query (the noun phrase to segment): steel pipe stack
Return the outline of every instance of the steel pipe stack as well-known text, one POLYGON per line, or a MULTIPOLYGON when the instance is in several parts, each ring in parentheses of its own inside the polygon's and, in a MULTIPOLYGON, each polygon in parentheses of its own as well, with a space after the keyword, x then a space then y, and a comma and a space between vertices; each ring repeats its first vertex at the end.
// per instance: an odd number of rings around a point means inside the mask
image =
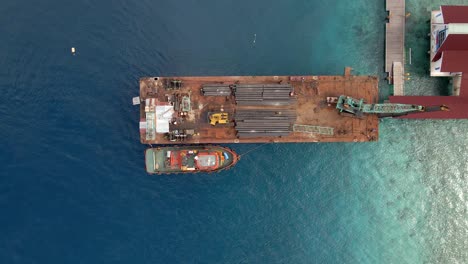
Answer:
POLYGON ((204 84, 202 87, 201 91, 204 96, 230 96, 232 93, 231 87, 229 85, 219 84, 204 84))
POLYGON ((235 115, 235 120, 237 135, 240 138, 244 138, 272 136, 287 136, 292 130, 292 126, 296 119, 296 112, 293 110, 279 110, 275 109, 263 110, 253 110, 238 110, 235 115))
POLYGON ((292 104, 296 99, 290 94, 294 91, 290 84, 238 84, 234 86, 235 90, 235 96, 237 105, 257 106, 268 105, 279 106, 283 106, 292 104))

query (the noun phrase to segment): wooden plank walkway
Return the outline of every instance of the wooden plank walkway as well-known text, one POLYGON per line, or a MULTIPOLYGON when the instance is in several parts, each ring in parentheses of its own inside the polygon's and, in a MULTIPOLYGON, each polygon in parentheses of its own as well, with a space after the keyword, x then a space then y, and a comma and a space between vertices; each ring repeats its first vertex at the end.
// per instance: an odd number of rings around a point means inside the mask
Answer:
MULTIPOLYGON (((386 0, 386 9, 389 13, 389 21, 386 25, 385 56, 385 70, 388 74, 390 83, 393 83, 393 79, 394 75, 393 70, 393 64, 396 62, 400 62, 402 66, 401 69, 402 70, 401 75, 402 77, 404 74, 404 49, 405 27, 405 19, 406 21, 405 12, 405 0, 386 0)), ((400 89, 403 91, 403 88, 400 89)))
POLYGON ((395 96, 400 95, 404 95, 404 85, 403 66, 401 62, 394 62, 393 65, 393 77, 392 77, 394 88, 394 93, 393 93, 395 96))

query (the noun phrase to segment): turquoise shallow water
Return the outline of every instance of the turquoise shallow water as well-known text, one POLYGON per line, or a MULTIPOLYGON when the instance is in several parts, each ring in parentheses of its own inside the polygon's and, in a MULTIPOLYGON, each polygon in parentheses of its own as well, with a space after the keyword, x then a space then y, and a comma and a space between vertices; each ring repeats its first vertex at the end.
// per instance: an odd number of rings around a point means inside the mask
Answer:
POLYGON ((348 198, 358 204, 362 211, 356 211, 356 229, 363 233, 364 241, 373 241, 376 237, 380 238, 377 242, 361 252, 365 253, 377 252, 391 263, 398 263, 401 258, 410 263, 463 263, 468 259, 466 234, 468 226, 466 196, 468 188, 466 180, 468 169, 466 161, 468 157, 468 136, 466 132, 468 127, 466 121, 418 121, 386 120, 381 123, 381 137, 378 146, 363 144, 356 147, 355 151, 363 154, 353 158, 353 175, 361 175, 353 181, 358 187, 353 188, 353 194, 348 198), (369 233, 365 225, 374 226, 369 233), (359 186, 364 181, 368 186, 359 186))
MULTIPOLYGON (((131 97, 138 94, 137 79, 147 75, 342 74, 344 66, 353 66, 356 74, 377 74, 383 84, 384 1, 291 1, 287 2, 255 1, 188 1, 181 3, 170 1, 98 1, 64 2, 51 0, 26 6, 24 2, 6 0, 0 8, 0 28, 0 87, 3 93, 0 99, 0 209, 0 263, 467 263, 467 193, 468 125, 466 121, 422 121, 384 120, 380 125, 380 142, 359 144, 291 144, 265 145, 243 157, 234 169, 215 175, 186 175, 174 177, 150 177, 144 173, 143 150, 138 139, 138 108, 131 106, 131 97), (77 56, 69 55, 70 46, 77 46, 77 56)), ((231 145, 241 154, 257 146, 231 145)), ((388 87, 381 85, 381 98, 389 93, 388 87)))

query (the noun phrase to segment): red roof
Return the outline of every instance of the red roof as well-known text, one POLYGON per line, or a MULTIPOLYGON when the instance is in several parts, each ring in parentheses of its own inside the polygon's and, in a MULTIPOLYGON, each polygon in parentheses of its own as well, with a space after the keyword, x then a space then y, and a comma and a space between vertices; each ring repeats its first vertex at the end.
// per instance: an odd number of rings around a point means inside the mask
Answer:
MULTIPOLYGON (((438 61, 443 53, 441 72, 462 72, 462 78, 460 90, 460 96, 390 96, 389 101, 393 103, 413 104, 427 106, 434 106, 445 105, 449 107, 450 111, 427 112, 410 114, 399 118, 418 119, 468 119, 468 34, 450 34, 447 38, 437 52, 432 61, 438 61)), ((468 23, 468 6, 441 6, 443 16, 445 24, 452 23, 468 23)))
POLYGON ((445 105, 449 107, 451 111, 446 111, 428 112, 409 114, 398 118, 413 119, 468 119, 468 97, 456 96, 390 96, 389 101, 393 103, 413 104, 427 106, 432 106, 445 105))
POLYGON ((462 77, 460 91, 460 97, 464 97, 468 99, 468 71, 462 74, 462 77))
POLYGON ((468 23, 468 6, 441 6, 443 16, 444 20, 444 23, 448 24, 449 23, 468 23))
MULTIPOLYGON (((468 34, 451 34, 447 36, 447 37, 444 41, 432 60, 433 62, 437 61, 441 58, 442 54, 446 55, 447 51, 456 51, 457 53, 461 51, 467 51, 468 49, 468 34)), ((458 58, 458 55, 455 56, 451 58, 462 61, 462 58, 458 58)), ((462 70, 456 70, 453 72, 462 72, 462 70)), ((445 61, 445 56, 444 59, 445 61)))
POLYGON ((443 52, 443 58, 441 67, 441 71, 444 72, 463 72, 468 74, 468 50, 460 50, 456 51, 450 50, 448 50, 443 52))

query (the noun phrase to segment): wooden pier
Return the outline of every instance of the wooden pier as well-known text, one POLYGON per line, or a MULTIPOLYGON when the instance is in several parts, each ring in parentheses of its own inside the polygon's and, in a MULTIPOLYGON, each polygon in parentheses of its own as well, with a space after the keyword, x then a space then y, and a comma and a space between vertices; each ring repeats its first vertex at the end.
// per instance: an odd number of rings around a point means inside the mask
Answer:
POLYGON ((404 95, 404 50, 405 28, 405 22, 406 18, 405 9, 405 0, 386 0, 386 9, 389 13, 388 18, 389 21, 386 25, 385 55, 385 70, 388 74, 388 79, 390 84, 394 84, 394 95, 404 95))
POLYGON ((404 81, 403 64, 400 62, 394 62, 393 64, 392 71, 393 79, 392 77, 394 88, 394 95, 404 95, 404 81))

